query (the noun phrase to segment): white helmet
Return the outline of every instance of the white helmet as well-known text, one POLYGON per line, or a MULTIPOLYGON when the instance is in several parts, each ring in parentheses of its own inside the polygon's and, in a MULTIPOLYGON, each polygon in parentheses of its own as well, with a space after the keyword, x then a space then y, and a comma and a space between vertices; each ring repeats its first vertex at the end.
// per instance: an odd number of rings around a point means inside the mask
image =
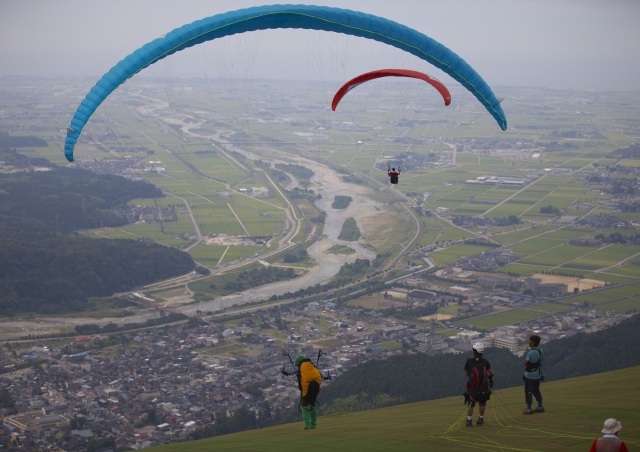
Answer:
POLYGON ((473 344, 472 347, 475 351, 479 353, 483 353, 485 347, 483 343, 477 342, 473 344))

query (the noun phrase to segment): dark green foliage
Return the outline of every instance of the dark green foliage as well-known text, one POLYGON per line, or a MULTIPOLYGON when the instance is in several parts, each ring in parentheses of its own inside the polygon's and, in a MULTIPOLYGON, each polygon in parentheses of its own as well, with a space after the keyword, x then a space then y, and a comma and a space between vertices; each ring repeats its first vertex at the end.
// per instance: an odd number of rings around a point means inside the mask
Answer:
POLYGON ((617 207, 620 211, 625 212, 640 212, 640 202, 638 201, 629 201, 627 202, 622 202, 618 203, 617 207))
POLYGON ((225 278, 225 283, 223 287, 223 294, 227 294, 242 291, 251 288, 256 287, 274 282, 291 279, 296 276, 294 270, 290 268, 272 267, 254 267, 247 271, 246 270, 231 276, 225 278))
POLYGON ((546 205, 548 206, 541 207, 540 210, 541 213, 557 215, 562 211, 560 209, 556 207, 551 205, 546 205))
POLYGON ((189 272, 195 267, 194 261, 188 254, 176 249, 132 240, 103 240, 51 232, 35 223, 0 217, 0 312, 7 315, 23 312, 58 313, 84 310, 88 297, 109 295, 116 292, 130 290, 138 286, 189 272))
POLYGON ((290 164, 275 164, 275 167, 280 170, 289 173, 298 179, 305 180, 309 180, 315 173, 311 170, 305 167, 300 165, 290 164))
MULTIPOLYGON (((370 260, 357 258, 353 263, 345 263, 340 269, 338 273, 335 278, 338 281, 342 281, 346 280, 352 282, 365 274, 369 270, 371 266, 370 260)), ((338 285, 332 284, 330 283, 322 287, 328 288, 326 289, 339 287, 338 285)))
POLYGON ((603 234, 597 234, 594 238, 606 244, 614 244, 612 243, 635 245, 640 244, 640 234, 636 233, 635 234, 625 235, 617 231, 612 233, 607 236, 603 234))
POLYGON ((120 226, 128 223, 125 216, 116 212, 112 209, 136 198, 164 197, 163 193, 150 183, 131 181, 118 176, 100 175, 85 170, 59 167, 53 167, 52 171, 41 173, 24 172, 0 175, 0 215, 34 219, 55 230, 68 232, 80 229, 120 226))
POLYGON ((212 273, 211 272, 208 268, 201 266, 197 265, 195 269, 196 273, 197 273, 204 276, 208 276, 212 273))
POLYGON ((283 260, 286 263, 295 263, 303 261, 308 258, 308 254, 305 248, 300 247, 296 247, 284 253, 283 260))
POLYGON ((310 222, 320 224, 324 224, 326 219, 326 212, 322 211, 321 211, 317 217, 310 218, 310 222))
POLYGON ((637 351, 637 347, 640 340, 640 315, 636 315, 631 318, 606 330, 589 334, 582 334, 551 342, 545 346, 542 344, 545 355, 545 375, 548 379, 557 380, 582 376, 640 365, 640 355, 637 351))
POLYGON ((22 147, 47 147, 47 142, 39 137, 33 136, 11 136, 6 132, 0 131, 0 149, 6 149, 22 147))
MULTIPOLYGON (((464 392, 466 382, 463 369, 469 355, 441 355, 432 357, 422 354, 397 356, 382 361, 374 360, 351 369, 322 390, 322 401, 330 412, 334 406, 344 406, 343 400, 358 394, 360 405, 370 405, 373 400, 386 400, 380 395, 386 395, 390 404, 407 403, 458 395, 464 392)), ((640 339, 640 314, 629 319, 609 329, 589 334, 581 334, 557 340, 540 344, 544 352, 543 370, 547 381, 566 379, 640 365, 640 354, 634 352, 640 339)), ((495 380, 497 389, 522 385, 523 358, 515 356, 505 349, 491 348, 486 350, 484 357, 488 359, 496 374, 495 380)))
POLYGON ((15 402, 15 401, 11 396, 8 390, 4 388, 0 390, 0 408, 14 408, 16 403, 15 402))
POLYGON ((53 170, 43 173, 23 172, 0 175, 0 314, 7 315, 25 312, 60 313, 84 310, 89 297, 102 296, 133 289, 137 286, 189 272, 195 267, 194 261, 187 253, 159 245, 130 240, 100 240, 69 234, 72 230, 101 226, 127 224, 127 219, 112 209, 135 198, 164 196, 157 188, 148 183, 130 181, 121 177, 100 175, 87 171, 50 165, 53 170))
POLYGON ((107 437, 105 438, 89 438, 87 445, 87 452, 97 452, 107 450, 116 450, 116 437, 107 437))
MULTIPOLYGON (((361 393, 361 398, 374 398, 382 394, 388 395, 395 404, 428 400, 452 396, 463 393, 465 389, 464 364, 469 356, 448 354, 431 357, 426 355, 406 355, 392 357, 383 361, 373 360, 350 370, 339 378, 334 383, 323 390, 323 402, 330 405, 332 401, 361 393)), ((496 373, 495 383, 501 387, 515 386, 521 382, 522 361, 505 349, 490 348, 485 354, 496 373)))
POLYGON ((356 241, 361 237, 361 233, 354 218, 351 217, 346 219, 344 223, 341 231, 337 239, 343 240, 350 241, 356 241))
POLYGON ((353 199, 349 196, 336 195, 333 202, 331 207, 335 209, 345 209, 349 206, 353 199))
POLYGON ((619 158, 623 159, 628 158, 640 158, 640 144, 634 144, 625 148, 621 148, 609 154, 608 158, 619 158))

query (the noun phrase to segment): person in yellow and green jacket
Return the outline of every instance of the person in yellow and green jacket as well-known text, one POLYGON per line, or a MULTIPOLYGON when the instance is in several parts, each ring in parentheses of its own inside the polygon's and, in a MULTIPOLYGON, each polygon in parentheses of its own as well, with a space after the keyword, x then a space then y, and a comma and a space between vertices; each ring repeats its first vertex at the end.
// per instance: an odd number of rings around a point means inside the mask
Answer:
POLYGON ((321 388, 322 381, 326 379, 331 379, 330 375, 322 376, 316 366, 312 363, 311 359, 303 356, 298 356, 295 361, 296 370, 293 372, 288 372, 282 367, 281 372, 284 376, 296 375, 298 382, 298 387, 301 392, 301 412, 305 430, 316 428, 317 411, 316 408, 317 397, 321 388))

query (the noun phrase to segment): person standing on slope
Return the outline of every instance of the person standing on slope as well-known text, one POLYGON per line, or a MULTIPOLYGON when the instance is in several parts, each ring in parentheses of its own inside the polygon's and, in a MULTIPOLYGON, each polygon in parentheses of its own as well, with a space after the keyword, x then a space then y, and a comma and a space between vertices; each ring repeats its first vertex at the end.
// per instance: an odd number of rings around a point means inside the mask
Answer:
POLYGON ((474 356, 466 360, 464 368, 465 374, 467 378, 467 390, 465 394, 465 403, 468 405, 467 414, 466 426, 472 426, 473 411, 476 403, 479 405, 479 415, 476 425, 484 425, 484 415, 487 401, 489 400, 493 386, 493 380, 494 372, 491 368, 490 362, 483 357, 484 347, 483 343, 478 342, 473 344, 472 348, 474 356))
POLYGON ((323 377, 318 370, 316 366, 312 363, 311 359, 303 356, 298 356, 295 361, 296 370, 293 372, 287 372, 283 366, 281 373, 286 376, 292 375, 296 375, 298 382, 298 387, 301 392, 301 412, 305 430, 310 429, 315 429, 317 416, 316 405, 316 400, 321 388, 322 381, 331 378, 329 375, 323 377))
POLYGON ((541 339, 539 335, 532 335, 529 339, 529 350, 524 361, 525 371, 523 376, 524 384, 526 407, 523 413, 529 415, 535 412, 542 413, 545 411, 543 404, 543 399, 540 390, 540 385, 543 380, 542 366, 543 362, 543 353, 539 346, 541 339), (535 396, 538 406, 532 411, 532 401, 535 396))

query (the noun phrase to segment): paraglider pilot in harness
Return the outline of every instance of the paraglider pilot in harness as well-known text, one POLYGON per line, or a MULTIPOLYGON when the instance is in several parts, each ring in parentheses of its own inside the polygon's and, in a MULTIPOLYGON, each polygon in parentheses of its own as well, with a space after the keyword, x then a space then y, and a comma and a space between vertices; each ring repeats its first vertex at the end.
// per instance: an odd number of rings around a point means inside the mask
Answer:
POLYGON ((479 416, 477 420, 477 425, 483 425, 486 404, 490 397, 494 385, 493 381, 494 373, 489 362, 482 356, 485 347, 483 343, 477 342, 472 345, 473 357, 466 360, 464 368, 465 374, 467 378, 467 389, 464 394, 465 403, 468 407, 467 414, 466 426, 472 426, 472 420, 473 412, 476 402, 479 406, 479 416))
MULTIPOLYGON (((294 363, 289 355, 290 361, 295 368, 293 372, 286 371, 284 365, 280 371, 284 376, 296 375, 298 382, 298 387, 301 393, 300 403, 298 408, 301 412, 305 430, 316 428, 317 410, 316 412, 317 397, 320 391, 321 385, 323 380, 329 380, 332 378, 328 372, 326 376, 322 376, 309 357, 298 356, 294 363)), ((316 365, 323 353, 320 349, 316 365)))
POLYGON ((388 170, 388 175, 390 179, 390 183, 396 185, 399 183, 399 177, 401 170, 399 166, 398 171, 394 168, 389 167, 388 170))

